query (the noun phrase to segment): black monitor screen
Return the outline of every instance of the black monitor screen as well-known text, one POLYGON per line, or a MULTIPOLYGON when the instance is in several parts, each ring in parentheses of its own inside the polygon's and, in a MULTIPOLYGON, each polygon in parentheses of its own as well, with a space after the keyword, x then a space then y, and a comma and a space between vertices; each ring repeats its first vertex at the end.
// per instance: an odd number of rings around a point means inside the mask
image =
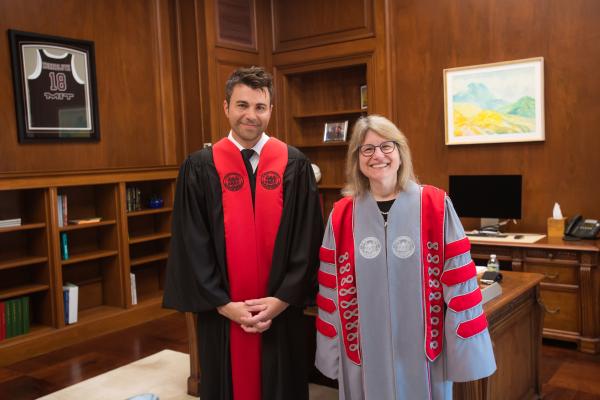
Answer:
POLYGON ((521 201, 522 175, 457 175, 449 177, 449 194, 457 213, 461 217, 488 218, 521 219, 521 201))

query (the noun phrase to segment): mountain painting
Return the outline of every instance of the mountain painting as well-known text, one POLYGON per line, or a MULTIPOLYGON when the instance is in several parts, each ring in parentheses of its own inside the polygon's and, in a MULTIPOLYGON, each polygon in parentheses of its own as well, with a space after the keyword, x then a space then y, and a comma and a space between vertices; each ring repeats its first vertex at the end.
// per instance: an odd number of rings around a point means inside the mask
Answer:
POLYGON ((488 64, 483 66, 448 69, 444 71, 446 98, 446 144, 488 143, 521 141, 544 140, 543 125, 543 59, 539 58, 506 63, 488 64))

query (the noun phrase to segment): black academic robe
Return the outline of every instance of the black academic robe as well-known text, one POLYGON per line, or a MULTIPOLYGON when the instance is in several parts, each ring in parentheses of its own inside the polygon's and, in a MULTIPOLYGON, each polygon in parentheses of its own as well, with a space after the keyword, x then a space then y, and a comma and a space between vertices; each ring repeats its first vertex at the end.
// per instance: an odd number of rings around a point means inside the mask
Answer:
MULTIPOLYGON (((191 155, 181 166, 178 178, 173 215, 171 244, 167 267, 163 306, 181 311, 198 313, 198 330, 199 356, 201 368, 201 399, 232 400, 232 391, 229 346, 229 320, 218 313, 215 308, 230 302, 225 244, 221 184, 213 159, 212 148, 207 148, 191 155)), ((307 382, 308 373, 305 324, 303 317, 303 306, 315 297, 317 288, 316 277, 319 263, 318 254, 323 232, 323 221, 317 187, 309 160, 294 147, 288 145, 288 160, 283 179, 284 205, 275 244, 268 285, 268 296, 275 296, 291 305, 273 320, 271 327, 262 334, 262 400, 281 400, 308 399, 307 382)))

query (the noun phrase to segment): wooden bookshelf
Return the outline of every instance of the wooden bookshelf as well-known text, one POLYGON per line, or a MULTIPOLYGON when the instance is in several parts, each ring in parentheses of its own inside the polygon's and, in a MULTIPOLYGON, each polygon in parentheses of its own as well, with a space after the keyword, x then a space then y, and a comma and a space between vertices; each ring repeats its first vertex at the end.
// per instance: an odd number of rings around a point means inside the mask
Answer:
POLYGON ((126 300, 128 307, 137 307, 144 304, 155 302, 157 298, 162 298, 169 247, 175 185, 175 179, 158 180, 129 182, 121 188, 121 197, 127 201, 127 195, 130 188, 138 189, 141 194, 141 199, 140 209, 126 208, 124 237, 126 237, 125 254, 129 268, 126 278, 127 295, 126 300), (163 205, 158 208, 150 208, 150 200, 157 197, 163 200, 163 205), (137 296, 137 304, 133 304, 133 289, 137 296), (132 284, 132 273, 135 278, 135 290, 132 284))
POLYGON ((44 257, 34 256, 27 256, 16 259, 1 261, 0 264, 0 270, 14 268, 36 264, 44 263, 48 261, 48 257, 42 256, 44 257))
POLYGON ((117 307, 103 306, 97 306, 95 307, 88 308, 79 311, 78 319, 78 323, 100 318, 104 318, 117 313, 121 310, 117 307))
POLYGON ((46 227, 46 223, 31 223, 27 224, 13 227, 6 227, 0 228, 0 234, 5 233, 15 232, 36 229, 42 229, 46 227))
POLYGON ((168 257, 168 253, 166 252, 161 252, 163 253, 150 254, 152 255, 136 258, 132 258, 129 265, 133 266, 131 267, 150 263, 157 261, 162 261, 167 259, 168 257))
POLYGON ((158 232, 156 233, 147 234, 136 236, 134 236, 129 238, 129 242, 130 244, 134 244, 157 240, 161 239, 168 238, 171 236, 171 232, 158 232))
POLYGON ((0 341, 0 367, 8 364, 93 337, 166 315, 173 311, 161 309, 173 203, 176 168, 97 172, 73 175, 21 176, 0 179, 0 220, 21 218, 21 225, 0 228, 0 302, 24 296, 29 298, 29 333, 0 341), (147 196, 158 195, 165 201, 162 208, 147 208, 127 213, 125 192, 128 185, 137 185, 147 196), (65 325, 62 286, 67 283, 73 283, 79 287, 78 308, 78 321, 70 325, 65 325), (100 217, 100 222, 76 224, 59 223, 59 195, 67 197, 67 220, 100 217), (131 270, 139 276, 138 306, 131 308, 130 275, 131 270), (64 234, 67 238, 68 258, 64 259, 61 249, 61 238, 64 234))
POLYGON ((363 113, 365 110, 358 108, 354 108, 350 109, 347 109, 332 111, 331 110, 314 112, 310 113, 300 113, 293 115, 293 118, 298 118, 296 119, 305 118, 328 117, 337 116, 354 115, 363 113))
POLYGON ((340 191, 345 184, 345 160, 354 122, 361 116, 367 113, 368 109, 361 109, 360 98, 360 86, 367 84, 372 61, 370 56, 358 57, 337 58, 320 62, 311 61, 304 65, 278 66, 279 77, 277 81, 278 92, 286 95, 282 106, 278 110, 278 117, 283 123, 283 130, 287 133, 286 141, 304 152, 310 160, 320 168, 322 175, 319 185, 326 218, 334 202, 341 197, 340 191), (345 142, 324 142, 324 128, 326 123, 348 121, 348 129, 345 142))
POLYGON ((128 212, 127 216, 129 217, 133 217, 145 215, 157 214, 164 213, 168 213, 172 212, 173 208, 171 207, 164 207, 163 205, 163 207, 155 209, 145 209, 138 211, 134 211, 128 212))
MULTIPOLYGON (((53 277, 50 263, 49 230, 48 212, 47 203, 49 198, 47 190, 43 188, 26 188, 18 190, 6 188, 0 191, 0 220, 20 218, 21 222, 19 226, 6 227, 0 228, 0 301, 4 302, 21 297, 27 297, 29 306, 29 332, 5 340, 0 343, 0 347, 5 346, 5 342, 14 344, 18 343, 41 329, 49 329, 54 326, 56 320, 53 311, 55 307, 54 299, 51 293, 53 282, 53 277)), ((2 356, 0 351, 0 361, 2 356)))
POLYGON ((38 292, 45 291, 49 289, 49 285, 39 284, 30 284, 26 285, 16 286, 9 289, 0 290, 0 300, 3 300, 15 297, 19 297, 31 294, 38 292))
POLYGON ((62 232, 77 230, 84 229, 88 229, 103 226, 114 225, 116 224, 116 220, 112 219, 114 220, 108 220, 96 222, 89 223, 75 224, 70 224, 66 226, 58 228, 61 233, 62 232))
POLYGON ((73 255, 69 257, 69 259, 60 261, 62 265, 69 265, 89 261, 95 260, 108 257, 117 256, 119 251, 113 250, 98 250, 94 251, 73 255))

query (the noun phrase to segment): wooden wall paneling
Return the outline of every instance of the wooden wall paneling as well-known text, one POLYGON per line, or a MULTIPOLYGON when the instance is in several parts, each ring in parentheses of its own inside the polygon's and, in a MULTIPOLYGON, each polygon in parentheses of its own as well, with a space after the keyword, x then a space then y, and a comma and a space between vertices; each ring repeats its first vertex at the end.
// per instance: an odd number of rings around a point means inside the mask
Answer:
POLYGON ((374 3, 375 33, 376 33, 375 50, 373 54, 372 64, 368 71, 368 79, 371 84, 368 89, 369 109, 369 113, 375 113, 391 118, 392 116, 392 107, 391 84, 392 80, 390 64, 391 60, 389 8, 389 1, 377 0, 374 3))
POLYGON ((101 140, 95 143, 18 144, 17 137, 9 43, 6 39, 0 42, 0 89, 4 95, 0 101, 0 125, 4 128, 0 137, 0 146, 3 150, 3 156, 0 160, 0 174, 10 174, 18 172, 95 170, 109 168, 133 168, 159 166, 173 162, 174 136, 178 133, 174 123, 176 110, 173 105, 172 67, 169 60, 174 60, 172 41, 172 2, 135 0, 125 2, 114 0, 81 3, 75 0, 60 0, 59 6, 41 8, 36 0, 25 0, 21 2, 0 1, 0 30, 15 29, 53 35, 91 40, 95 45, 101 140), (130 151, 142 145, 144 151, 130 151), (57 24, 56 21, 71 21, 67 24, 57 24))
POLYGON ((275 68, 280 69, 284 67, 289 68, 302 65, 315 64, 326 61, 337 60, 343 60, 349 57, 354 57, 368 55, 372 54, 377 45, 377 41, 374 37, 350 42, 343 42, 335 44, 326 44, 322 46, 309 49, 304 49, 293 51, 277 53, 273 53, 273 64, 275 68))
POLYGON ((208 107, 210 118, 210 133, 206 136, 213 143, 226 136, 229 131, 230 126, 224 114, 223 103, 225 99, 224 88, 227 79, 231 72, 237 68, 242 66, 261 65, 261 56, 259 53, 223 47, 225 44, 218 44, 217 24, 214 18, 216 11, 216 0, 211 0, 204 3, 204 10, 207 53, 208 97, 209 100, 208 107))
POLYGON ((271 7, 273 30, 273 52, 288 51, 365 38, 374 36, 373 0, 333 0, 329 1, 311 0, 299 2, 280 0, 271 0, 271 7))
POLYGON ((204 22, 204 3, 199 0, 176 0, 178 68, 181 118, 181 138, 184 156, 202 148, 204 142, 210 142, 210 118, 208 114, 208 87, 207 64, 206 32, 204 22))
POLYGON ((154 0, 155 22, 154 26, 156 30, 155 53, 158 57, 155 78, 155 85, 160 89, 157 98, 157 109, 159 113, 160 122, 157 126, 162 138, 162 147, 163 157, 161 165, 176 165, 182 149, 181 139, 178 140, 178 134, 181 130, 181 120, 175 117, 181 112, 176 106, 176 91, 180 88, 175 84, 178 71, 174 62, 178 58, 174 57, 176 46, 176 35, 174 34, 176 17, 172 4, 161 0, 154 0))
POLYGON ((215 0, 215 14, 217 45, 248 51, 258 52, 256 5, 256 0, 215 0))
POLYGON ((523 174, 523 219, 509 230, 525 232, 546 232, 546 222, 555 201, 559 202, 565 215, 582 214, 598 218, 600 214, 600 188, 597 184, 600 161, 596 154, 600 144, 600 138, 591 127, 600 125, 599 103, 592 96, 600 91, 600 83, 593 66, 600 63, 600 50, 594 38, 600 34, 597 18, 600 13, 600 3, 592 0, 577 0, 567 5, 560 3, 542 3, 532 0, 521 2, 515 0, 482 2, 425 1, 390 2, 390 24, 393 107, 394 120, 409 138, 417 174, 423 182, 447 188, 449 174, 523 174), (546 141, 537 143, 513 143, 482 145, 445 146, 444 139, 443 69, 448 68, 519 59, 539 56, 544 57, 546 141))

